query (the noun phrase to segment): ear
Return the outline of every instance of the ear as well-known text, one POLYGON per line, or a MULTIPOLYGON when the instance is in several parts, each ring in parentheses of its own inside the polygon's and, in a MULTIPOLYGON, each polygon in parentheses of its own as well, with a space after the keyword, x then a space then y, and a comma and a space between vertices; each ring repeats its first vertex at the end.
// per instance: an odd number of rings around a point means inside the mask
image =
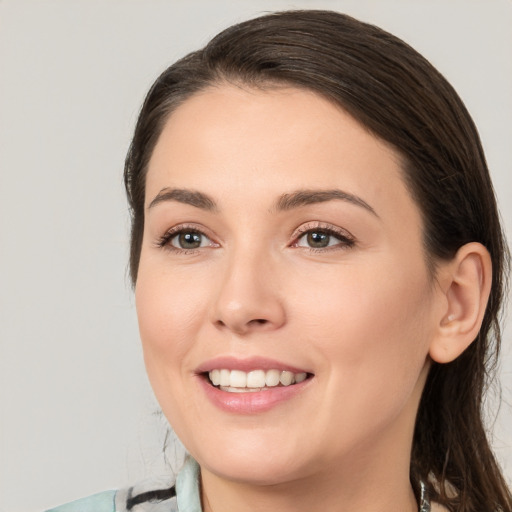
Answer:
POLYGON ((438 281, 444 296, 444 305, 438 320, 436 333, 431 342, 429 353, 431 358, 438 363, 447 363, 454 360, 474 341, 478 334, 481 326, 490 292, 492 276, 492 265, 490 256, 486 248, 482 244, 474 242, 462 246, 451 261, 446 263, 440 271, 438 281))

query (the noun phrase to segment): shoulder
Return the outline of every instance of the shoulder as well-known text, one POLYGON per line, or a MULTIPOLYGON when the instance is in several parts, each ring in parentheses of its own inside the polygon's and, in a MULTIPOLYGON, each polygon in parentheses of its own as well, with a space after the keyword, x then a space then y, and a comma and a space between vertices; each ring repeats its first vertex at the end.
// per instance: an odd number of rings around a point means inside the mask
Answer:
POLYGON ((143 482, 142 484, 115 491, 106 491, 62 505, 47 511, 48 512, 164 512, 173 512, 177 511, 176 500, 176 493, 174 484, 162 484, 158 482, 143 482))
POLYGON ((154 479, 144 481, 136 485, 115 491, 108 491, 89 496, 52 509, 46 512, 178 512, 178 499, 180 503, 180 509, 192 512, 201 512, 199 492, 199 471, 197 463, 189 457, 176 479, 154 479))
POLYGON ((64 505, 59 506, 46 512, 115 512, 115 499, 116 491, 106 491, 84 498, 72 502, 64 505))

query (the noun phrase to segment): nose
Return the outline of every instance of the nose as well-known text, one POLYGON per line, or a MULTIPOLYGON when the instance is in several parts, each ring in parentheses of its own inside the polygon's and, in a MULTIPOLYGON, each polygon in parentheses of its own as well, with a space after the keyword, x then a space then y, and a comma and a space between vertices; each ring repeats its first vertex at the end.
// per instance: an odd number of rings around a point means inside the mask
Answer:
POLYGON ((217 328, 228 330, 239 335, 247 335, 253 332, 271 331, 282 327, 287 319, 278 278, 277 280, 278 270, 269 257, 254 255, 234 255, 227 264, 225 271, 218 276, 220 284, 213 311, 213 322, 217 328))

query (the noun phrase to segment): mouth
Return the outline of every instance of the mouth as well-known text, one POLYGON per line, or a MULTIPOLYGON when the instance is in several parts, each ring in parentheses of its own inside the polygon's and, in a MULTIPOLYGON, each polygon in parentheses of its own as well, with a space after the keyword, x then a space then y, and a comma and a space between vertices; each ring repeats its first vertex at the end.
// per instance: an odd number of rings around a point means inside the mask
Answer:
POLYGON ((286 370, 272 369, 257 369, 246 372, 241 370, 232 370, 224 368, 217 368, 203 374, 209 383, 214 387, 223 391, 231 393, 246 393, 268 391, 281 387, 290 387, 299 384, 312 377, 312 374, 305 372, 294 372, 286 370))
POLYGON ((203 363, 196 369, 195 373, 199 378, 200 387, 213 405, 230 414, 252 415, 266 412, 307 393, 306 389, 313 389, 310 385, 316 374, 307 371, 304 367, 293 366, 286 362, 255 356, 247 358, 239 358, 228 355, 216 357, 203 363))

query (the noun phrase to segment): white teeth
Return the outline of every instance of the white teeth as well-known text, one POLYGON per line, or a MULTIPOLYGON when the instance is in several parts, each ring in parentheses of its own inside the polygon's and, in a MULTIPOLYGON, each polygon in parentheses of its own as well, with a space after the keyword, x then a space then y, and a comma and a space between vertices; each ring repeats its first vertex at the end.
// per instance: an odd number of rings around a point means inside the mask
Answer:
POLYGON ((237 392, 248 391, 258 391, 269 388, 279 386, 287 386, 302 382, 308 377, 306 372, 295 373, 288 371, 281 371, 276 369, 266 370, 255 370, 248 372, 237 370, 219 369, 215 369, 209 372, 209 376, 210 380, 214 386, 219 386, 225 391, 237 392))
POLYGON ((242 371, 236 370, 232 370, 230 373, 230 382, 229 386, 232 387, 239 388, 243 388, 247 387, 247 373, 242 371))
POLYGON ((280 374, 279 370, 268 370, 265 376, 265 380, 266 386, 273 387, 278 385, 279 383, 279 378, 280 374))
POLYGON ((211 372, 210 373, 210 379, 215 386, 219 385, 221 381, 220 380, 220 371, 216 369, 211 372))
POLYGON ((262 370, 257 370, 247 373, 247 387, 252 388, 260 388, 265 387, 266 380, 265 377, 265 372, 262 370))
POLYGON ((286 371, 282 371, 280 377, 280 382, 283 386, 287 386, 292 384, 294 381, 294 375, 292 372, 286 371))
POLYGON ((230 386, 230 370, 225 369, 221 369, 220 372, 220 385, 223 386, 230 386))
POLYGON ((246 388, 226 387, 222 387, 221 385, 220 390, 237 393, 255 392, 260 391, 263 389, 268 389, 266 388, 246 388))

